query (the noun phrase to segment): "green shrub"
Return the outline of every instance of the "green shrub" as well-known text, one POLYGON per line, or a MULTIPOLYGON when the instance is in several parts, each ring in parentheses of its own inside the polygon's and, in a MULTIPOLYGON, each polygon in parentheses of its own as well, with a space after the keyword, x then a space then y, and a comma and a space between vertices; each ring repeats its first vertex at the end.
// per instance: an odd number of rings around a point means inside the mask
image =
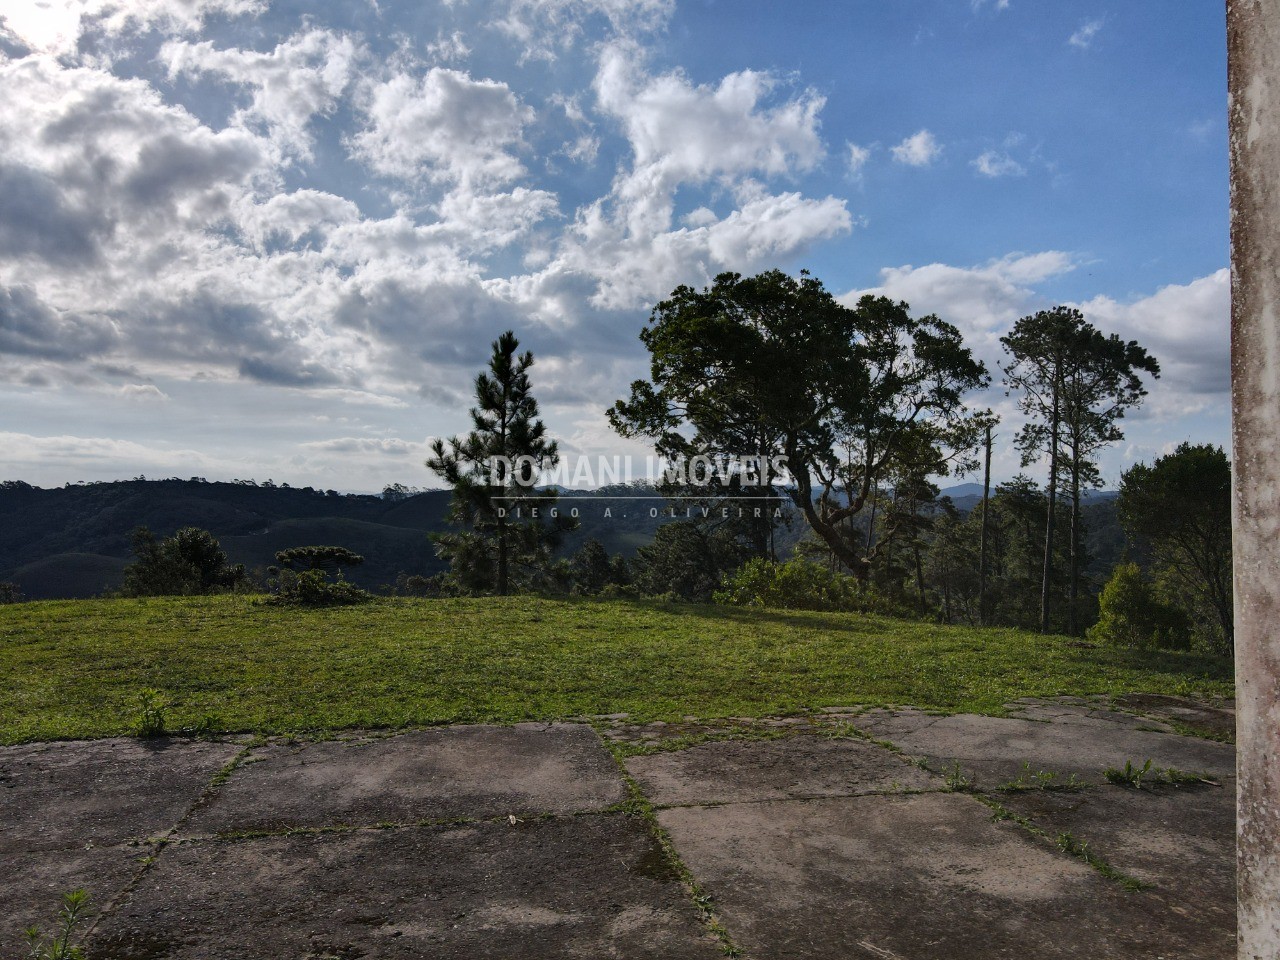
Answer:
POLYGON ((132 544, 136 560, 125 569, 121 594, 132 597, 180 595, 204 595, 244 589, 247 585, 247 575, 243 564, 230 565, 217 540, 207 531, 194 527, 180 528, 172 537, 160 540, 145 526, 136 529, 132 535, 132 544))
POLYGON ((638 596, 638 591, 632 586, 628 584, 608 583, 602 589, 598 595, 602 599, 610 599, 633 598, 638 596))
POLYGON ((732 540, 715 531, 708 532, 689 519, 665 523, 659 527, 651 543, 639 549, 631 565, 633 584, 641 595, 662 598, 668 593, 685 602, 706 602, 711 600, 725 573, 734 569, 741 561, 741 550, 732 540))
POLYGON ((568 561, 564 574, 572 593, 579 596, 599 595, 609 587, 619 588, 630 583, 630 572, 628 563, 622 555, 610 556, 599 540, 592 538, 586 541, 568 561))
POLYGON ((426 597, 449 597, 458 596, 460 592, 457 588, 450 573, 446 572, 427 576, 419 574, 409 574, 403 571, 398 574, 392 593, 397 596, 426 597))
POLYGON ((316 569, 299 572, 283 568, 269 584, 271 594, 265 602, 275 605, 309 607, 327 607, 360 604, 373 599, 373 595, 355 585, 348 582, 339 574, 335 580, 329 580, 323 570, 316 569))
POLYGON ((1099 601, 1099 620, 1087 633, 1091 641, 1142 649, 1159 648, 1185 650, 1191 647, 1191 626, 1185 612, 1160 600, 1155 591, 1135 562, 1117 565, 1103 589, 1099 601))
POLYGON ((893 613, 892 604, 876 594, 870 586, 859 583, 854 577, 832 571, 821 565, 799 558, 782 563, 754 558, 724 578, 723 587, 714 597, 716 603, 748 606, 806 610, 893 613))

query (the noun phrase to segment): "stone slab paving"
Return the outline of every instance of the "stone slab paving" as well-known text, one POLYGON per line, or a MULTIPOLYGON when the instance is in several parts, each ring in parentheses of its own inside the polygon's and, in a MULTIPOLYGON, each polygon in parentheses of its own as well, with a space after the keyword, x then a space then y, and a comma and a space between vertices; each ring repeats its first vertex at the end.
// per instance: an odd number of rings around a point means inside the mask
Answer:
POLYGON ((1053 837, 1067 832, 1114 867, 1150 886, 1139 895, 1154 903, 1174 921, 1193 917, 1208 945, 1222 944, 1222 956, 1233 956, 1235 928, 1235 790, 1210 784, 1189 785, 1158 785, 1138 790, 1107 785, 1076 793, 1030 791, 1000 798, 1004 806, 1029 819, 1053 837))
POLYGON ((32 923, 49 918, 62 893, 80 887, 90 888, 101 904, 119 894, 142 868, 140 861, 154 851, 148 840, 166 834, 194 805, 217 773, 241 751, 236 744, 124 739, 49 743, 0 748, 0 956, 21 944, 20 932, 32 923))
POLYGON ((0 749, 0 854, 22 851, 80 848, 88 844, 100 846, 162 835, 186 814, 218 771, 242 750, 237 744, 120 738, 106 740, 34 744, 0 749))
POLYGON ((713 960, 724 955, 707 932, 644 822, 622 815, 597 815, 527 822, 369 830, 232 841, 187 841, 175 844, 92 936, 89 957, 115 960, 289 958, 440 958, 623 958, 627 960, 713 960))
POLYGON ((939 770, 956 763, 978 789, 1053 838, 1066 833, 1119 871, 1150 886, 1135 897, 1170 929, 1187 929, 1189 940, 1182 948, 1186 957, 1234 957, 1235 934, 1235 750, 1231 744, 1175 734, 1164 718, 1217 737, 1234 729, 1234 711, 1228 704, 1209 704, 1168 696, 1129 696, 1112 704, 1075 698, 1016 702, 1010 718, 960 716, 934 717, 914 711, 872 711, 852 720, 858 727, 907 751, 924 756, 939 770), (1155 772, 1169 767, 1186 774, 1204 774, 1211 783, 1160 786, 1149 775, 1147 789, 1137 790, 1108 784, 1104 773, 1108 768, 1143 767, 1149 759, 1155 772), (1011 780, 1033 783, 1035 772, 1055 773, 1057 786, 1072 776, 1089 788, 1078 792, 1027 790, 1012 793, 999 789, 1011 780))
POLYGON ((775 740, 711 742, 676 751, 632 757, 625 762, 628 770, 638 781, 646 796, 657 805, 715 804, 940 788, 938 779, 881 747, 857 740, 807 735, 797 735, 775 740))
POLYGON ((1140 694, 1129 694, 1117 698, 1116 704, 1125 709, 1179 723, 1203 735, 1219 737, 1234 738, 1236 723, 1234 703, 1228 702, 1203 703, 1166 695, 1140 694))
POLYGON ((0 957, 25 956, 23 930, 34 924, 48 929, 64 893, 82 888, 91 892, 95 908, 100 908, 125 890, 142 869, 141 859, 154 853, 154 848, 148 845, 76 848, 27 852, 6 852, 0 855, 0 957))
POLYGON ((1151 723, 1121 712, 1067 706, 1029 718, 1003 718, 968 715, 937 716, 914 710, 894 711, 872 710, 851 720, 857 727, 872 736, 889 741, 907 753, 927 757, 937 768, 956 764, 982 788, 992 788, 1022 775, 1029 764, 1032 771, 1047 770, 1066 778, 1073 774, 1089 783, 1102 783, 1104 769, 1123 766, 1128 761, 1140 766, 1149 758, 1157 768, 1172 768, 1191 773, 1207 773, 1220 780, 1234 780, 1235 758, 1232 745, 1151 729, 1151 723))
POLYGON ((88 933, 91 960, 247 957, 353 958, 716 957, 721 948, 646 819, 621 807, 629 790, 605 743, 629 755, 624 764, 695 881, 708 893, 728 938, 755 960, 1063 957, 1225 960, 1234 953, 1232 747, 1168 732, 1191 717, 1196 705, 1161 703, 1138 718, 1093 701, 1016 703, 1013 718, 939 717, 913 711, 831 711, 797 719, 630 726, 623 717, 601 723, 600 735, 587 724, 476 726, 254 745, 122 740, 0 748, 0 955, 19 950, 21 927, 55 912, 58 892, 85 885, 102 912, 88 933), (1101 769, 1151 757, 1155 765, 1208 774, 1216 782, 1135 791, 1103 784, 1101 769), (1087 781, 1081 791, 1001 791, 1025 766, 1087 781), (1062 832, 1148 887, 1133 893, 1052 842, 1062 832), (977 775, 979 795, 949 791, 943 770, 953 760, 977 775), (900 749, 853 738, 852 725, 900 749), (1011 814, 998 822, 983 797, 1011 814), (928 771, 908 761, 928 757, 928 771))
POLYGON ((1200 952, 1197 919, 1160 916, 1150 904, 1009 823, 993 824, 989 809, 963 794, 936 793, 908 796, 875 796, 668 809, 658 815, 686 862, 714 898, 723 921, 747 958, 798 960, 865 958, 916 960, 987 958, 1157 958, 1230 957, 1229 951, 1200 952))
POLYGON ((613 761, 589 726, 582 724, 523 724, 515 726, 472 726, 423 730, 390 737, 349 737, 315 743, 273 744, 255 750, 223 787, 182 825, 183 836, 343 825, 369 825, 387 822, 407 823, 435 819, 597 811, 622 801, 626 792, 613 761))

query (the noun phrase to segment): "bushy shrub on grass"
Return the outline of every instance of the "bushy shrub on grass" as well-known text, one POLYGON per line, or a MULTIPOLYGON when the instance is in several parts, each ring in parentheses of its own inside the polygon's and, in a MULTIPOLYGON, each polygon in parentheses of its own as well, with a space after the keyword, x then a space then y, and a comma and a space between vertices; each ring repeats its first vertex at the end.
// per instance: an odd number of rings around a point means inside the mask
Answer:
POLYGON ((724 578, 723 588, 714 594, 715 603, 772 608, 893 614, 898 612, 891 602, 875 593, 870 585, 862 584, 854 577, 839 573, 806 559, 798 558, 781 563, 754 558, 724 578))
POLYGON ((299 571, 281 569, 269 585, 271 592, 265 602, 276 605, 304 607, 328 607, 360 604, 373 599, 373 595, 343 579, 340 574, 335 580, 329 580, 322 569, 299 571))
POLYGON ((1161 600, 1136 563, 1117 565, 1099 597, 1099 620, 1086 634, 1091 641, 1141 649, 1162 649, 1190 650, 1192 634, 1190 622, 1185 612, 1161 600))
POLYGON ((687 602, 706 602, 712 599, 725 573, 734 569, 742 560, 741 548, 729 538, 716 531, 708 532, 693 521, 682 520, 666 523, 659 527, 651 543, 640 548, 631 564, 632 583, 640 595, 662 599, 668 594, 687 602))
POLYGON ((131 538, 136 561, 125 568, 121 594, 129 597, 205 595, 243 590, 249 586, 244 564, 231 565, 217 540, 207 531, 193 526, 178 529, 171 538, 160 539, 144 526, 136 529, 131 538))

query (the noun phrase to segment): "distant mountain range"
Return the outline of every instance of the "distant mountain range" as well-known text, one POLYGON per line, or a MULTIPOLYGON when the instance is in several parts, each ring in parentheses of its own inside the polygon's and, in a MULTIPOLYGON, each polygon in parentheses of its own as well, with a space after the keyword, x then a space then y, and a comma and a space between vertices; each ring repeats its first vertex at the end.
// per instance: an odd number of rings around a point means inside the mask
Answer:
MULTIPOLYGON (((240 482, 208 482, 197 478, 91 483, 44 489, 17 482, 0 483, 0 581, 14 581, 28 599, 91 597, 117 588, 131 559, 130 532, 144 525, 163 537, 186 525, 207 529, 219 539, 230 560, 260 571, 273 563, 275 552, 290 547, 321 544, 344 546, 365 556, 365 564, 346 572, 351 580, 370 589, 394 582, 400 573, 431 575, 445 569, 427 535, 444 529, 450 493, 442 490, 389 497, 240 482)), ((578 507, 580 527, 566 538, 565 552, 572 551, 588 538, 598 538, 609 552, 629 555, 650 541, 658 527, 671 519, 662 500, 635 499, 655 495, 647 488, 612 487, 591 491, 562 491, 560 505, 563 513, 578 507)), ((967 482, 943 490, 961 510, 971 509, 981 501, 981 485, 967 482)), ((805 523, 797 521, 778 538, 779 550, 786 554, 805 531, 805 523)), ((1113 499, 1114 493, 1091 494, 1091 500, 1113 499)))
MULTIPOLYGON (((365 556, 365 563, 344 573, 354 582, 370 588, 393 583, 399 573, 430 575, 445 569, 426 534, 444 529, 450 493, 442 490, 392 497, 248 483, 140 479, 129 481, 77 484, 47 490, 15 482, 0 484, 0 581, 13 581, 29 599, 89 597, 117 588, 131 556, 130 533, 141 525, 164 537, 187 525, 213 532, 232 561, 254 570, 272 565, 276 551, 290 547, 319 544, 344 546, 365 556)), ((579 507, 581 528, 568 536, 565 546, 569 551, 595 535, 610 552, 630 554, 649 541, 664 518, 651 518, 648 504, 618 498, 631 491, 615 489, 563 495, 563 510, 590 499, 591 508, 579 507)))
MULTIPOLYGON (((959 510, 966 512, 981 504, 983 488, 981 483, 968 482, 940 489, 940 496, 950 497, 952 501, 959 510)), ((1118 496, 1116 491, 1087 490, 1082 492, 1081 500, 1083 504, 1091 505, 1111 500, 1118 496)), ((994 495, 997 484, 993 483, 991 492, 994 495)))

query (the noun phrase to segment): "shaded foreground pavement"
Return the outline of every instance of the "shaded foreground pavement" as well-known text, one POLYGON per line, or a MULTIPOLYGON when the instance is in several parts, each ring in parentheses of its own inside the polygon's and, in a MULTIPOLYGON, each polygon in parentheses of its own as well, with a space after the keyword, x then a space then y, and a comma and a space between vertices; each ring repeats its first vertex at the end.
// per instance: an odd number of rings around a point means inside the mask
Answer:
POLYGON ((1011 718, 847 710, 773 721, 630 725, 624 716, 581 723, 468 726, 318 740, 215 742, 123 739, 0 747, 0 956, 19 954, 25 925, 49 922, 64 890, 88 888, 95 908, 85 939, 90 959, 229 958, 717 958, 735 950, 749 958, 912 960, 939 958, 1229 958, 1235 956, 1234 753, 1231 745, 1188 735, 1231 730, 1230 710, 1164 697, 1134 697, 1119 703, 1073 700, 1015 703, 1011 718), (1108 783, 1106 768, 1141 768, 1152 765, 1136 786, 1108 783))

